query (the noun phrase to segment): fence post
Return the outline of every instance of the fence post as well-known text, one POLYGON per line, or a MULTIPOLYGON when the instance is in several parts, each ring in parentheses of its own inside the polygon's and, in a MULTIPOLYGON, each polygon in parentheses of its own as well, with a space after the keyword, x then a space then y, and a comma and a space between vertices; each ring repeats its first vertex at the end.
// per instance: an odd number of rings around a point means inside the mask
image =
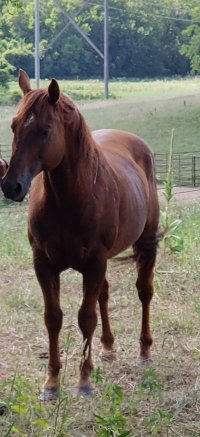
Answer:
POLYGON ((182 155, 178 154, 178 176, 179 182, 177 183, 181 184, 181 156, 182 155))
POLYGON ((165 178, 166 178, 168 170, 168 153, 166 153, 166 159, 165 157, 166 161, 166 170, 165 173, 166 171, 165 178))
POLYGON ((196 156, 192 156, 192 183, 193 187, 196 187, 196 156))

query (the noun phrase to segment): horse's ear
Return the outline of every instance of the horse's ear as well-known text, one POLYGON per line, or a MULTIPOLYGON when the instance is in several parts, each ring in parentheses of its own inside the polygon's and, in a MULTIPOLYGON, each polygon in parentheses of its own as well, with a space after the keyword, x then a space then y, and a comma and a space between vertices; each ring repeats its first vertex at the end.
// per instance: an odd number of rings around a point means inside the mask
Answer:
POLYGON ((59 86, 56 80, 54 79, 52 79, 50 84, 48 88, 49 98, 50 103, 53 105, 55 105, 58 100, 60 95, 60 91, 59 86))
POLYGON ((26 72, 22 69, 20 69, 19 71, 18 82, 19 80, 19 85, 24 95, 28 93, 31 89, 30 81, 29 77, 26 72))

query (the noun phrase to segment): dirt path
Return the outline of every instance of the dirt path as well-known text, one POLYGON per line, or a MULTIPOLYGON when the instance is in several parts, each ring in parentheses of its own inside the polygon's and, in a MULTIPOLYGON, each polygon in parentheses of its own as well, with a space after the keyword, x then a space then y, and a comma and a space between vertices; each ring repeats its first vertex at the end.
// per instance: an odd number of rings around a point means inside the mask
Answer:
MULTIPOLYGON (((184 202, 184 203, 189 202, 200 202, 200 187, 194 187, 196 188, 190 187, 174 187, 173 191, 174 195, 174 200, 179 203, 184 202)), ((163 203, 165 200, 163 193, 163 187, 158 187, 158 192, 160 201, 163 203)))
MULTIPOLYGON (((194 187, 196 188, 190 187, 174 187, 173 190, 174 195, 173 199, 178 203, 182 203, 182 202, 186 203, 191 202, 195 203, 196 202, 200 202, 200 187, 194 187)), ((163 203, 165 202, 165 198, 163 194, 164 188, 159 186, 158 189, 158 193, 160 202, 163 203)), ((14 205, 11 206, 13 207, 6 207, 6 206, 1 209, 1 212, 16 211, 16 209, 14 205)), ((1 189, 0 192, 0 200, 2 200, 3 196, 1 189)))

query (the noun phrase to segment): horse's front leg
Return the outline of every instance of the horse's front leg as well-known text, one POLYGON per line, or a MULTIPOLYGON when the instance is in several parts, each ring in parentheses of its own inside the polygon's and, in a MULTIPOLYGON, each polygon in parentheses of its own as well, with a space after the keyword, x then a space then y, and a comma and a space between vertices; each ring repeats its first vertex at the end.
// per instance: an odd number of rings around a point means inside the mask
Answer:
POLYGON ((35 252, 33 258, 35 271, 43 293, 45 307, 44 318, 49 338, 49 351, 48 372, 48 376, 44 385, 44 391, 42 396, 43 400, 52 400, 57 399, 58 393, 58 377, 60 368, 62 367, 60 359, 59 348, 59 334, 62 324, 62 311, 60 307, 60 286, 59 275, 54 268, 47 257, 41 252, 35 252))
POLYGON ((80 376, 78 384, 78 391, 87 394, 91 394, 92 390, 90 385, 89 378, 93 365, 91 353, 92 341, 93 334, 97 324, 97 318, 96 307, 101 291, 102 286, 104 281, 106 269, 106 260, 102 260, 94 259, 87 267, 83 273, 83 299, 78 315, 78 323, 83 335, 83 354, 80 366, 80 376))

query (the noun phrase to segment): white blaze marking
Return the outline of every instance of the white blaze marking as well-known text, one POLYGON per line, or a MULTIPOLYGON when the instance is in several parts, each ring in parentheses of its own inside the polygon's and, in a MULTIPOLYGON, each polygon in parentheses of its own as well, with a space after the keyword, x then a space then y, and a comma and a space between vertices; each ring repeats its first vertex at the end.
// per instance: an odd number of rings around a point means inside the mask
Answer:
POLYGON ((34 118, 35 118, 33 113, 31 113, 29 117, 28 117, 24 123, 24 127, 26 127, 30 125, 32 122, 33 124, 34 118))

